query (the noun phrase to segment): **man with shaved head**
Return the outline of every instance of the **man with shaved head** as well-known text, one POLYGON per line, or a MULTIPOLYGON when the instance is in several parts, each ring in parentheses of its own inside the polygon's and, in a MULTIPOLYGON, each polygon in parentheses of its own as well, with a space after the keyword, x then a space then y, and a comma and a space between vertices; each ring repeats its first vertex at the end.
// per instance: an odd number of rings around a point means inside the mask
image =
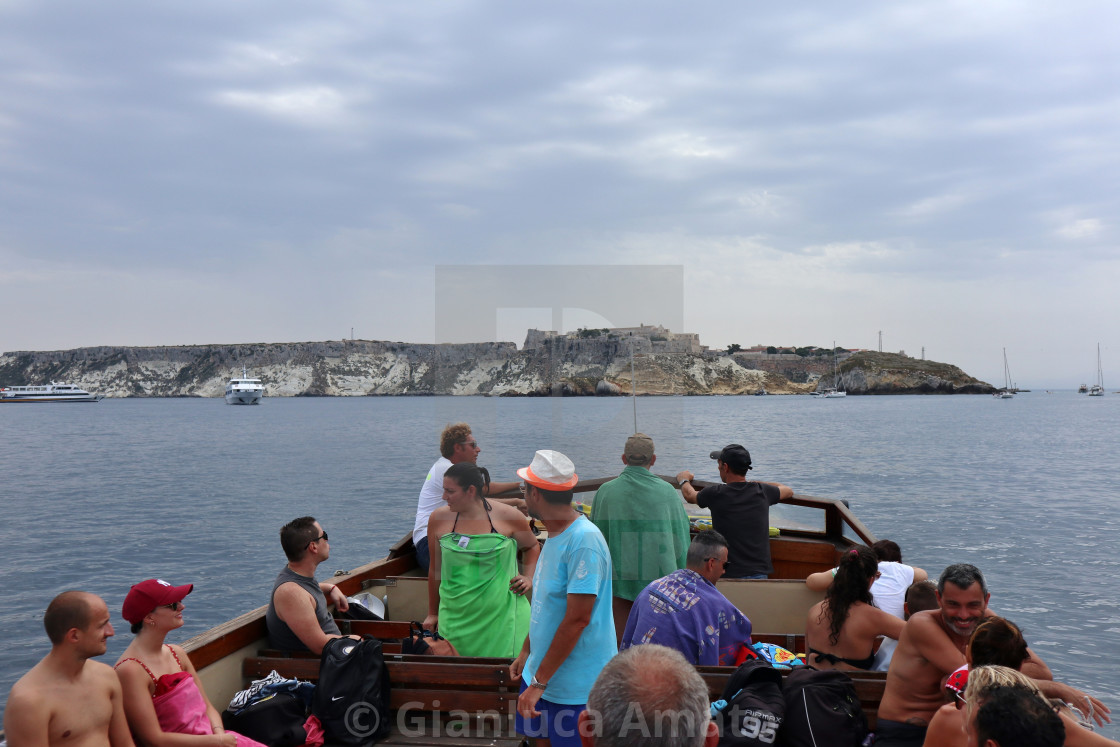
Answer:
POLYGON ((118 678, 109 666, 88 660, 106 652, 106 640, 114 634, 107 605, 99 596, 79 591, 67 591, 57 596, 49 605, 42 621, 52 645, 51 651, 11 688, 6 707, 4 725, 8 747, 134 747, 122 706, 122 693, 118 678))

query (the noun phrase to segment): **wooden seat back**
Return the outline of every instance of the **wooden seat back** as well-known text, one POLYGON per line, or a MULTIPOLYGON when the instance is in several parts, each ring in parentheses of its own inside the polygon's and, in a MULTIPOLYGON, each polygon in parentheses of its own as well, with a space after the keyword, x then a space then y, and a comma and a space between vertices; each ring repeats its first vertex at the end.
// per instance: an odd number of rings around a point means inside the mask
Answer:
MULTIPOLYGON (((385 662, 391 684, 390 704, 393 714, 395 735, 410 743, 416 743, 418 737, 473 736, 515 740, 512 724, 520 684, 512 680, 509 673, 509 660, 407 655, 385 654, 385 662)), ((320 659, 301 655, 270 656, 261 655, 245 658, 241 674, 246 682, 262 678, 274 670, 283 677, 318 682, 320 659)))

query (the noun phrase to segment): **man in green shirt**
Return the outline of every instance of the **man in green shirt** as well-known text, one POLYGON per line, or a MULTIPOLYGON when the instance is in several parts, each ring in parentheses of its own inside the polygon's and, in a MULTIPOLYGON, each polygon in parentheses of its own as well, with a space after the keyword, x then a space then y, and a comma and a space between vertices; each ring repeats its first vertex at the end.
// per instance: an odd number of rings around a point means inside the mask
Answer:
POLYGON ((619 477, 606 483, 597 491, 592 507, 590 519, 600 529, 608 544, 612 561, 612 605, 617 639, 621 641, 633 601, 650 582, 684 567, 689 543, 689 523, 682 501, 675 488, 649 471, 656 461, 653 440, 645 434, 637 433, 627 439, 622 457, 625 467, 619 477))

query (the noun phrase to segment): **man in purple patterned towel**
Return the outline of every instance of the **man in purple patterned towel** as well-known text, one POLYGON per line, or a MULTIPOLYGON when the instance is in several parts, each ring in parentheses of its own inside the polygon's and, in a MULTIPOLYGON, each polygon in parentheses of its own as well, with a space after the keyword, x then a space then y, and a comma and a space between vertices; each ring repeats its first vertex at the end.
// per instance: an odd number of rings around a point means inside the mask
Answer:
POLYGON ((751 644, 751 621, 716 588, 715 583, 724 573, 728 555, 728 545, 725 538, 713 530, 698 532, 689 548, 685 567, 650 583, 635 600, 624 631, 620 650, 643 644, 658 644, 680 651, 693 665, 732 665, 741 646, 751 644))

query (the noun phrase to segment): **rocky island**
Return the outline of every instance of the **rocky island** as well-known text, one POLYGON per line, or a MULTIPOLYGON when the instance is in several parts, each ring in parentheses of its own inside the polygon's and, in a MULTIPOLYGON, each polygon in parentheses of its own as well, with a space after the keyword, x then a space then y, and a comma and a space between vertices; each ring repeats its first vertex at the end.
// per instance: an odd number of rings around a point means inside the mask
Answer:
MULTIPOLYGON (((152 347, 95 347, 43 352, 18 351, 0 354, 0 386, 68 382, 109 397, 221 397, 228 379, 245 368, 264 383, 267 396, 484 395, 489 396, 570 396, 657 395, 807 394, 832 382, 833 355, 803 355, 795 352, 713 351, 699 345, 698 336, 645 326, 561 334, 531 330, 521 350, 512 342, 448 344, 418 344, 367 340, 152 347)), ((851 394, 926 394, 991 393, 995 388, 948 364, 914 359, 902 354, 855 351, 836 355, 842 386, 851 394)))

